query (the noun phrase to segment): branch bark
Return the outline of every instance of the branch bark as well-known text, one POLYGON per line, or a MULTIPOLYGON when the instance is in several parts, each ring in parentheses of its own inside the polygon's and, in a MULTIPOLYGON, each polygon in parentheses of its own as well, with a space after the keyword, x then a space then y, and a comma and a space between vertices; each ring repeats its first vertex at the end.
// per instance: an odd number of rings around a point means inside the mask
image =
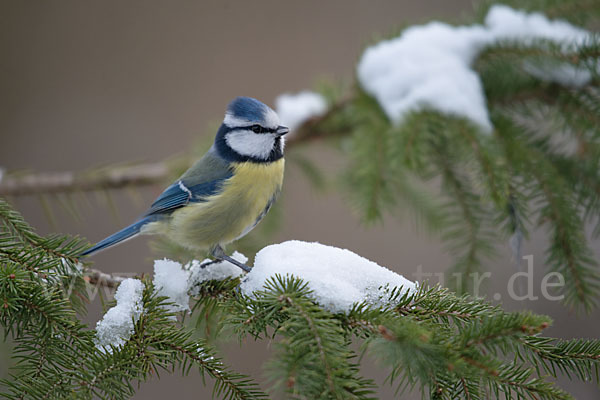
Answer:
POLYGON ((157 162, 116 168, 108 170, 85 173, 79 173, 71 171, 63 172, 49 172, 33 173, 18 177, 5 177, 0 183, 0 195, 9 196, 18 196, 92 191, 110 189, 117 189, 133 185, 138 186, 151 185, 164 180, 168 175, 169 170, 165 162, 157 162))
POLYGON ((88 268, 84 273, 84 278, 89 284, 93 285, 104 286, 112 288, 116 288, 122 281, 126 279, 125 277, 117 276, 100 271, 100 270, 88 268))

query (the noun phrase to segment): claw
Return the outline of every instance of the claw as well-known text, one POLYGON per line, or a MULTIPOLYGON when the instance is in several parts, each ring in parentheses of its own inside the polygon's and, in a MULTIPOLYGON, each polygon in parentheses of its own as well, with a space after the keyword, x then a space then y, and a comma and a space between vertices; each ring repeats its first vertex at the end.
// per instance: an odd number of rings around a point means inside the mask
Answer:
POLYGON ((217 245, 211 249, 211 256, 212 256, 219 261, 227 261, 237 266, 246 272, 250 272, 252 268, 238 261, 227 255, 221 247, 220 245, 217 245))

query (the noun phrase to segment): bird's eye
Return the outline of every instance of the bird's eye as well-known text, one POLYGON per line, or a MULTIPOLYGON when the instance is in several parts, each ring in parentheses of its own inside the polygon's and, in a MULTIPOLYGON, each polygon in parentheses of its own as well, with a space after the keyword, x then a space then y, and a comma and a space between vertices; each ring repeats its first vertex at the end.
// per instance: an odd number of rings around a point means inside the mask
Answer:
POLYGON ((263 129, 260 125, 253 125, 252 127, 251 125, 251 130, 255 133, 262 133, 263 129))

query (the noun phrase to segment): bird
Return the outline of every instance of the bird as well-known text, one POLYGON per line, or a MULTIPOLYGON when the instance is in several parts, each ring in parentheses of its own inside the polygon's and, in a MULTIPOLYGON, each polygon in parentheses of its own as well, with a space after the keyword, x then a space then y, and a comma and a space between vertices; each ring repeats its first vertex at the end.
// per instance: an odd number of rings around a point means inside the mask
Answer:
POLYGON ((268 106, 256 99, 242 96, 234 99, 227 107, 223 121, 209 150, 173 183, 164 190, 137 221, 108 237, 81 253, 81 256, 87 256, 108 248, 142 234, 160 234, 186 248, 194 250, 207 250, 213 262, 228 261, 249 273, 251 268, 227 255, 223 247, 249 233, 269 211, 281 191, 284 173, 284 135, 290 132, 288 128, 281 125, 277 113, 268 106))

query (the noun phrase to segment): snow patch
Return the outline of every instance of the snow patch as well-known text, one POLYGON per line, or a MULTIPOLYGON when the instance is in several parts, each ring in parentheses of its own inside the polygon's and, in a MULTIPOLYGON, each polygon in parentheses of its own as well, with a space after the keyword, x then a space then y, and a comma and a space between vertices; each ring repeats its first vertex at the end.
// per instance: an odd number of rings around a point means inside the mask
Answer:
POLYGON ((241 285, 241 292, 249 296, 253 296, 253 292, 263 289, 266 281, 277 274, 284 275, 293 275, 303 280, 313 292, 314 300, 326 309, 335 313, 349 311, 353 304, 364 302, 374 306, 383 306, 384 288, 402 287, 403 292, 416 290, 416 284, 396 273, 348 250, 320 244, 293 240, 263 248, 256 256, 254 266, 241 285))
MULTIPOLYGON (((190 276, 188 290, 191 295, 198 295, 198 285, 205 281, 212 280, 223 280, 227 278, 234 278, 243 274, 243 271, 238 267, 226 261, 212 263, 203 267, 201 266, 210 260, 206 259, 201 262, 194 260, 188 265, 190 276)), ((230 256, 237 261, 245 264, 249 260, 246 256, 236 251, 230 256)))
POLYGON ((488 12, 485 19, 485 25, 492 34, 494 40, 521 40, 530 43, 538 39, 544 39, 552 41, 556 43, 562 43, 565 49, 573 45, 581 45, 591 38, 591 33, 583 29, 576 27, 565 21, 561 20, 550 20, 544 15, 538 12, 528 13, 503 5, 494 5, 488 12))
POLYGON ((547 65, 535 65, 531 63, 526 63, 524 66, 525 71, 536 78, 546 82, 553 82, 566 87, 579 88, 583 87, 591 80, 592 76, 591 72, 585 69, 579 68, 569 64, 547 65))
MULTIPOLYGON (((417 284, 394 272, 348 250, 320 244, 293 240, 279 244, 267 246, 257 253, 254 266, 250 272, 243 277, 240 289, 243 294, 253 297, 255 291, 263 290, 267 280, 278 274, 283 276, 292 275, 303 280, 312 291, 312 295, 315 301, 326 309, 335 312, 348 312, 354 304, 364 302, 374 307, 386 305, 387 289, 402 288, 402 293, 416 291, 417 284)), ((189 295, 199 295, 198 286, 205 281, 239 277, 244 274, 240 268, 228 262, 204 264, 210 260, 199 261, 195 260, 185 266, 171 260, 156 260, 154 283, 160 295, 168 296, 176 305, 175 311, 189 310, 189 295)), ((231 257, 245 264, 248 258, 236 251, 231 257)))
MULTIPOLYGON (((428 109, 467 118, 479 125, 484 132, 490 133, 493 129, 488 112, 481 82, 475 71, 471 69, 471 63, 484 48, 500 40, 518 40, 526 43, 541 39, 549 40, 560 44, 566 49, 574 45, 580 45, 590 38, 591 34, 564 21, 547 19, 543 14, 519 11, 503 5, 496 5, 490 8, 485 20, 485 25, 453 26, 438 21, 408 28, 399 37, 378 43, 366 49, 357 67, 358 79, 365 91, 376 98, 390 120, 398 125, 409 112, 428 109)), ((592 75, 587 71, 568 65, 547 68, 529 68, 528 72, 538 78, 570 86, 580 86, 588 82, 592 75)))
POLYGON ((154 273, 153 284, 158 295, 168 297, 173 304, 168 305, 167 309, 171 311, 185 311, 189 310, 188 282, 190 274, 189 271, 185 270, 180 263, 166 259, 161 260, 155 260, 154 265, 154 273))
MULTIPOLYGON (((198 295, 198 287, 202 282, 210 280, 223 280, 230 277, 234 278, 242 274, 242 270, 238 267, 226 261, 216 262, 211 262, 210 258, 202 261, 194 260, 184 266, 178 262, 166 259, 154 261, 154 273, 153 284, 158 295, 167 297, 172 304, 167 307, 171 311, 189 311, 189 297, 198 295)), ((242 263, 246 263, 248 259, 242 254, 236 251, 231 257, 242 263)))
POLYGON ((102 320, 98 321, 96 328, 96 334, 95 343, 97 348, 103 352, 112 352, 110 345, 117 347, 124 345, 134 332, 134 323, 137 322, 143 311, 143 303, 142 298, 144 287, 143 283, 137 279, 125 279, 119 286, 115 294, 116 306, 108 310, 102 320))

